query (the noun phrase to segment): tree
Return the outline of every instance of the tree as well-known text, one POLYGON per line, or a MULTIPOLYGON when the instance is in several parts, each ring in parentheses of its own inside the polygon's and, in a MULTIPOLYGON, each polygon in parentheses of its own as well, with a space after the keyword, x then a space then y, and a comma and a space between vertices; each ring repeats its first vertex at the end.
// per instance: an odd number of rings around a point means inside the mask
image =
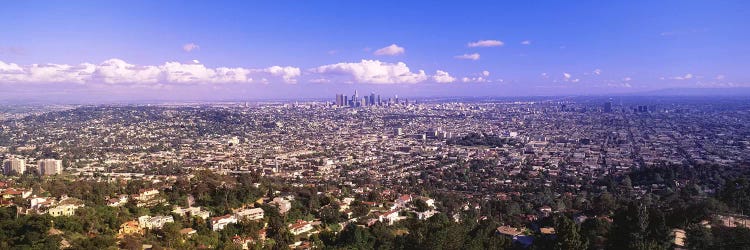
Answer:
POLYGON ((554 245, 554 249, 567 250, 565 249, 574 250, 582 250, 587 249, 588 243, 585 238, 581 237, 579 225, 576 225, 569 217, 562 215, 556 217, 554 221, 554 226, 556 234, 556 241, 554 245))
POLYGON ((686 228, 686 236, 685 245, 690 249, 700 250, 707 249, 711 249, 713 242, 713 235, 709 229, 699 224, 692 224, 686 228))
POLYGON ((728 205, 739 212, 746 214, 750 213, 750 181, 746 178, 740 178, 727 181, 719 195, 720 199, 728 205))
POLYGON ((349 248, 354 249, 373 249, 374 238, 371 233, 367 230, 355 225, 350 223, 340 234, 336 242, 336 246, 349 248))

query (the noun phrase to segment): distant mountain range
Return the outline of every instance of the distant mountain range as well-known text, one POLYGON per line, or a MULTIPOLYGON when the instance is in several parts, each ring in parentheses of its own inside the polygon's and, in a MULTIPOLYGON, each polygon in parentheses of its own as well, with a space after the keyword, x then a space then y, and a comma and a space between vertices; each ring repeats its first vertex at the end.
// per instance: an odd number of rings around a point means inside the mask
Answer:
POLYGON ((629 95, 636 96, 750 96, 750 87, 739 87, 735 88, 672 88, 652 91, 633 93, 629 95))

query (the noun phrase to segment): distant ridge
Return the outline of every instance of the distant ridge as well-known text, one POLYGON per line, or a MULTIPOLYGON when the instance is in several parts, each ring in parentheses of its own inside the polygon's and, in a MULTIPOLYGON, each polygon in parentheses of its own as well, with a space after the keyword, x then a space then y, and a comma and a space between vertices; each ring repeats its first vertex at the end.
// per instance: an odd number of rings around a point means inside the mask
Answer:
POLYGON ((630 95, 655 96, 750 96, 750 87, 739 87, 735 88, 671 88, 652 91, 634 93, 630 95))

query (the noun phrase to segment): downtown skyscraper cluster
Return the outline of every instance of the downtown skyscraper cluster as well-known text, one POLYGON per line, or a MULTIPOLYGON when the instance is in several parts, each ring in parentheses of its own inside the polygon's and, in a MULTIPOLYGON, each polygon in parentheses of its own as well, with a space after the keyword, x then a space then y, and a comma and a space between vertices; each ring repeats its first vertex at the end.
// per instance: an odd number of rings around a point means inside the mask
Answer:
POLYGON ((353 95, 349 96, 342 94, 336 94, 336 97, 334 105, 340 107, 352 107, 375 106, 389 106, 395 104, 406 105, 410 104, 407 98, 402 101, 400 101, 397 95, 393 98, 388 98, 387 100, 381 99, 381 96, 374 93, 360 97, 357 90, 355 90, 353 95))

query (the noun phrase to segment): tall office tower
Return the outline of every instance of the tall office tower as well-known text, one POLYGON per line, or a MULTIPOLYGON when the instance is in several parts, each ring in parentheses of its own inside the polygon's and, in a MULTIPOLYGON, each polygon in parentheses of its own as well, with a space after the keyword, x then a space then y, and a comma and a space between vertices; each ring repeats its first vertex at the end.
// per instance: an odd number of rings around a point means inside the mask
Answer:
POLYGON ((61 160, 49 159, 43 159, 45 160, 40 160, 38 163, 38 174, 41 175, 51 175, 62 174, 62 162, 61 160))
POLYGON ((399 104, 399 100, 398 95, 395 95, 395 103, 398 104, 399 104))
POLYGON ((3 161, 3 171, 5 175, 20 175, 24 173, 26 171, 25 160, 21 159, 11 158, 3 161))
POLYGON ((377 104, 378 106, 382 106, 381 98, 380 95, 377 95, 377 104))
POLYGON ((375 94, 373 93, 371 93, 369 98, 369 102, 370 106, 374 106, 375 104, 375 94))
POLYGON ((359 100, 358 91, 356 90, 355 89, 353 99, 355 100, 359 100))
POLYGON ((612 102, 610 101, 604 103, 604 112, 608 113, 612 112, 612 102))
POLYGON ((344 105, 344 95, 342 94, 336 94, 336 106, 339 106, 340 107, 344 105))
POLYGON ((369 99, 365 97, 364 99, 363 97, 363 106, 368 106, 370 105, 369 100, 369 99))
POLYGON ((343 105, 341 106, 348 106, 349 104, 348 96, 344 95, 343 98, 343 105))

